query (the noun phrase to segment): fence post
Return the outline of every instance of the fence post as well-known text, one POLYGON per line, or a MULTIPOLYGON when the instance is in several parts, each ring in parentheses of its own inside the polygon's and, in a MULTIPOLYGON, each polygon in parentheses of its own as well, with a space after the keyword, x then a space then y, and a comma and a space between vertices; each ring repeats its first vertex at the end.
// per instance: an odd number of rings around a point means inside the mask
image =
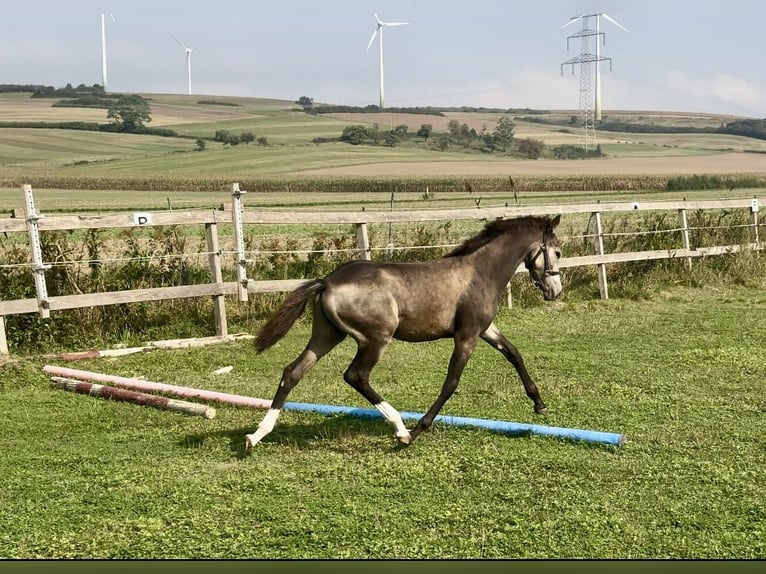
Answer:
POLYGON ((46 281, 44 271, 50 268, 50 265, 44 265, 42 259, 42 249, 40 244, 38 222, 43 216, 37 213, 35 210, 34 200, 31 185, 25 184, 23 190, 25 197, 25 211, 27 228, 31 250, 33 268, 39 312, 41 318, 50 318, 50 313, 46 281))
MULTIPOLYGON (((678 211, 682 235, 682 245, 684 250, 688 251, 691 249, 689 237, 689 232, 686 209, 681 207, 678 211)), ((692 267, 692 260, 691 256, 687 256, 685 266, 686 264, 687 271, 691 271, 692 267)))
MULTIPOLYGON (((600 212, 594 212, 596 239, 596 251, 598 255, 604 255, 603 232, 600 212)), ((608 288, 605 263, 598 263, 598 276, 600 295, 601 299, 608 299, 608 288)))
MULTIPOLYGON (((221 256, 217 228, 217 224, 215 222, 205 224, 209 267, 212 282, 222 286, 223 280, 221 264, 221 256)), ((222 293, 213 297, 213 304, 216 335, 220 337, 224 337, 228 335, 227 321, 225 303, 225 295, 222 293)))
POLYGON ((357 224, 356 236, 357 238, 357 244, 360 254, 361 259, 369 261, 371 258, 371 253, 368 233, 367 222, 357 224))
POLYGON ((247 289, 248 281, 246 271, 246 265, 247 261, 245 257, 244 238, 242 219, 242 211, 241 194, 246 192, 240 191, 238 183, 232 183, 232 200, 233 204, 232 208, 237 258, 238 292, 239 302, 248 302, 248 293, 247 289))
POLYGON ((0 315, 0 355, 8 355, 9 351, 7 343, 5 327, 5 320, 4 316, 0 315))
POLYGON ((753 229, 753 243, 755 244, 755 248, 758 249, 759 247, 758 215, 759 209, 759 202, 757 197, 754 197, 751 201, 750 214, 750 218, 753 229))

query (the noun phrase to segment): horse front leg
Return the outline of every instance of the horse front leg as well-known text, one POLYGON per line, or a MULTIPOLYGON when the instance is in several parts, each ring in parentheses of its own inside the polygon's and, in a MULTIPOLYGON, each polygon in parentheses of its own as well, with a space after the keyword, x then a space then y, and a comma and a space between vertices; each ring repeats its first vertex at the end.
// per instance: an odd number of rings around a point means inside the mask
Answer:
POLYGON ((527 396, 533 401, 535 413, 543 415, 548 413, 547 407, 541 398, 537 387, 528 373, 521 355, 516 347, 506 339, 497 327, 493 323, 481 334, 481 338, 494 348, 502 353, 505 357, 515 368, 524 386, 527 396))
POLYGON ((430 427, 443 406, 456 390, 464 369, 474 350, 477 340, 477 336, 467 337, 462 337, 455 335, 455 345, 450 360, 447 374, 440 393, 436 400, 426 414, 417 422, 415 426, 410 432, 411 441, 413 443, 419 434, 430 427))

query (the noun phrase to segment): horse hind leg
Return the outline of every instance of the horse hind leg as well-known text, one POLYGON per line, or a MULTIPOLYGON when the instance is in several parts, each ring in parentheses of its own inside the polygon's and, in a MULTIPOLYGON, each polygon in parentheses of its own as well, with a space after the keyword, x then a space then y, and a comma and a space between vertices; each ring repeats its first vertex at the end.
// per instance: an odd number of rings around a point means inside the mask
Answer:
POLYGON ((355 357, 344 374, 344 380, 371 403, 395 429, 395 436, 401 444, 410 444, 411 440, 410 433, 405 426, 399 412, 381 397, 369 384, 370 373, 384 353, 387 343, 367 343, 360 344, 355 357))
POLYGON ((254 433, 246 435, 245 447, 249 450, 273 430, 280 413, 289 393, 298 383, 306 372, 343 340, 347 335, 329 322, 317 304, 314 310, 314 318, 312 328, 312 334, 309 342, 304 350, 297 359, 285 367, 278 387, 269 409, 254 433))
POLYGON ((412 442, 424 431, 430 428, 441 409, 457 388, 464 369, 474 350, 477 339, 476 335, 456 333, 453 352, 451 356, 446 376, 439 395, 429 410, 419 420, 411 431, 412 442))
POLYGON ((527 396, 533 401, 535 413, 543 415, 549 413, 547 407, 541 398, 538 388, 529 375, 522 357, 517 348, 509 341, 504 336, 493 322, 485 332, 481 334, 481 338, 502 354, 515 368, 524 386, 527 396))

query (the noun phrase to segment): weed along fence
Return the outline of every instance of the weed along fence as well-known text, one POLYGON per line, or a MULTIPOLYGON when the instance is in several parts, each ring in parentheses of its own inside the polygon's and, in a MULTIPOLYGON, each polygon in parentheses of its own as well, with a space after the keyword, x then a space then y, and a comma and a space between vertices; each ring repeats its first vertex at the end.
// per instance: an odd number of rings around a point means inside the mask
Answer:
MULTIPOLYGON (((31 186, 24 185, 25 214, 0 220, 0 232, 8 237, 12 234, 27 234, 29 252, 26 262, 10 264, 0 260, 0 274, 20 267, 29 271, 30 288, 34 284, 35 297, 20 299, 6 299, 6 294, 0 293, 0 353, 8 354, 5 324, 5 316, 34 313, 45 319, 53 312, 99 306, 189 298, 212 298, 216 337, 227 337, 226 296, 245 303, 250 293, 289 291, 298 286, 305 278, 266 280, 248 276, 249 252, 246 247, 245 226, 268 226, 285 225, 307 227, 332 224, 349 225, 355 232, 354 252, 359 258, 371 260, 374 253, 391 251, 391 244, 380 247, 371 245, 368 225, 385 224, 479 220, 528 215, 575 215, 588 222, 584 232, 575 238, 588 242, 588 254, 568 257, 566 245, 576 236, 567 237, 561 267, 596 266, 601 297, 608 298, 607 266, 615 263, 678 258, 690 267, 694 258, 760 249, 759 198, 709 201, 683 201, 631 202, 536 206, 512 206, 464 209, 407 211, 285 212, 247 210, 243 205, 243 190, 232 184, 230 209, 45 216, 37 211, 31 186), (124 290, 49 296, 45 279, 53 262, 45 261, 39 234, 52 231, 98 230, 164 227, 170 226, 195 226, 204 228, 206 251, 195 255, 207 258, 208 280, 204 283, 124 290), (695 237, 707 224, 690 222, 690 214, 739 211, 743 215, 741 223, 736 224, 739 239, 715 245, 701 245, 695 237), (660 213, 673 224, 664 228, 629 232, 618 229, 604 229, 603 216, 619 213, 624 217, 635 218, 637 214, 660 213), (662 247, 638 251, 609 250, 611 240, 625 234, 663 234, 662 247), (222 249, 218 230, 229 227, 227 238, 233 237, 231 249, 222 249), (234 265, 236 281, 224 281, 224 265, 234 265)), ((94 262, 88 259, 69 263, 88 265, 94 262)), ((719 226, 730 230, 733 226, 726 223, 719 226)), ((526 272, 522 265, 516 272, 526 272)))

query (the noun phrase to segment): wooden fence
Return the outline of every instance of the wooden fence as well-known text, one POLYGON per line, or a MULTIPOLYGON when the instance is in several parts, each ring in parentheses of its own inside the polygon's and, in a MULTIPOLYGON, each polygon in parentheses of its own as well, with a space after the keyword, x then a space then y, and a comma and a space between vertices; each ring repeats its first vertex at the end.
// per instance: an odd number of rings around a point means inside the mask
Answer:
MULTIPOLYGON (((232 210, 201 210, 178 212, 123 213, 102 215, 66 215, 46 217, 36 212, 30 186, 23 186, 26 202, 24 218, 0 219, 0 233, 28 233, 31 252, 30 270, 35 282, 37 298, 14 300, 0 300, 0 354, 8 354, 4 316, 36 312, 47 318, 52 311, 107 305, 197 297, 212 297, 217 337, 227 336, 225 296, 236 296, 240 302, 248 301, 248 293, 290 291, 303 282, 304 278, 265 281, 247 278, 243 225, 284 224, 310 225, 325 224, 349 224, 355 226, 359 258, 372 258, 367 224, 464 220, 479 220, 528 215, 589 214, 595 223, 595 255, 562 258, 560 268, 597 265, 600 297, 608 299, 607 265, 613 263, 658 259, 685 258, 689 266, 695 257, 739 252, 743 249, 760 249, 758 214, 759 198, 734 200, 625 202, 587 204, 381 212, 270 212, 243 210, 239 185, 232 184, 232 210), (45 282, 45 271, 49 266, 41 260, 39 231, 90 229, 103 229, 201 224, 205 228, 210 282, 203 284, 48 297, 45 282), (681 243, 678 248, 648 251, 605 253, 601 217, 604 212, 677 211, 681 243), (687 216, 688 210, 732 209, 748 209, 750 214, 751 243, 705 247, 696 247, 690 244, 687 216), (232 225, 234 230, 238 280, 224 283, 218 232, 218 225, 232 225)), ((516 272, 526 272, 522 265, 516 272)))

